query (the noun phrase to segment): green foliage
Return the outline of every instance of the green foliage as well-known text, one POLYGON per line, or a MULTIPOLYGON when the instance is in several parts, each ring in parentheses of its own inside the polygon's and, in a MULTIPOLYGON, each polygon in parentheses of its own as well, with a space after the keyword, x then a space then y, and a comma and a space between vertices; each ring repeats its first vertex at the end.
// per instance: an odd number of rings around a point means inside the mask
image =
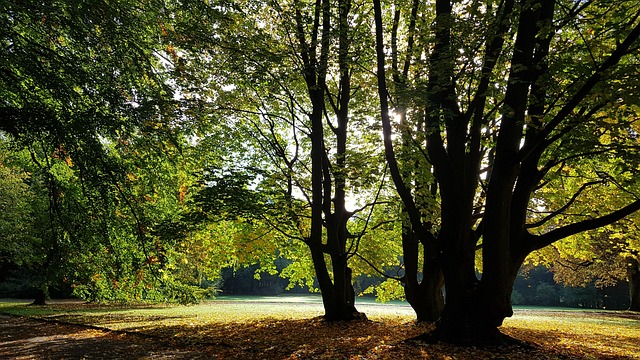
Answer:
POLYGON ((523 295, 517 290, 513 290, 511 296, 511 303, 514 305, 521 305, 525 304, 525 299, 523 295))
POLYGON ((536 303, 547 306, 554 305, 559 303, 559 296, 558 292, 554 286, 550 284, 546 283, 540 283, 536 286, 536 290, 535 299, 536 303))
MULTIPOLYGON (((0 4, 0 137, 0 259, 2 266, 25 271, 35 286, 61 284, 73 289, 74 294, 90 300, 141 300, 190 302, 209 295, 223 268, 255 267, 254 277, 278 273, 289 281, 289 287, 318 285, 309 245, 313 236, 332 277, 332 261, 344 258, 355 277, 383 273, 399 278, 402 223, 409 224, 384 167, 377 110, 374 41, 371 31, 371 4, 339 1, 265 3, 246 0, 233 2, 121 1, 8 1, 0 4), (287 259, 283 269, 275 263, 287 259)), ((484 273, 491 273, 493 230, 505 226, 510 237, 495 248, 515 255, 507 264, 516 266, 529 250, 548 244, 534 240, 587 219, 599 219, 639 199, 640 159, 638 152, 640 81, 636 42, 590 86, 587 80, 619 47, 637 20, 638 1, 584 3, 558 0, 553 22, 537 22, 530 39, 537 44, 529 63, 518 60, 518 17, 531 9, 520 5, 498 23, 498 3, 458 2, 444 20, 431 3, 399 2, 383 5, 383 38, 395 40, 385 48, 392 83, 383 92, 393 103, 392 143, 398 151, 399 172, 417 207, 413 231, 424 230, 416 257, 424 262, 431 239, 438 242, 437 250, 464 250, 466 278, 473 278, 475 259, 484 273), (504 155, 517 163, 507 177, 493 168, 504 155), (563 110, 583 87, 585 94, 565 115, 563 110), (494 207, 506 203, 502 217, 489 215, 494 207), (527 82, 521 96, 507 97, 521 83, 527 82), (504 189, 505 199, 490 199, 496 188, 504 189), (499 140, 502 132, 513 146, 505 149, 499 140)), ((529 257, 531 264, 591 263, 586 271, 566 271, 554 266, 556 278, 564 283, 609 285, 624 278, 625 260, 640 250, 636 217, 592 232, 576 234, 529 257)), ((390 280, 365 290, 383 301, 401 297, 401 283, 390 280)), ((542 285, 539 293, 561 297, 542 285)))
POLYGON ((376 301, 383 303, 393 300, 404 300, 405 296, 404 289, 402 285, 398 280, 392 279, 387 279, 381 283, 377 285, 373 285, 365 289, 361 294, 375 294, 376 298, 376 301))
POLYGON ((10 262, 19 265, 32 262, 31 254, 34 243, 34 238, 32 215, 36 209, 32 208, 34 195, 28 185, 29 174, 12 162, 9 144, 3 139, 0 143, 0 238, 4 239, 0 243, 0 263, 4 264, 10 262))

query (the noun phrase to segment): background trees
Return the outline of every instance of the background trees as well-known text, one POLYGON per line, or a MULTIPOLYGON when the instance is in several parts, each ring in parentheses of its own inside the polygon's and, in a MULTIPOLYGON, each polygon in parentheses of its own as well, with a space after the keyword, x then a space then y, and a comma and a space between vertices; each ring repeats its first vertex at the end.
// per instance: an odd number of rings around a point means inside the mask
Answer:
POLYGON ((592 283, 599 288, 616 285, 620 282, 629 282, 629 310, 638 311, 638 265, 637 232, 634 219, 630 218, 629 222, 623 222, 610 227, 601 229, 597 232, 570 239, 556 244, 548 249, 541 251, 541 258, 533 257, 533 262, 537 259, 548 264, 552 265, 551 269, 554 273, 554 279, 560 283, 570 286, 585 286, 592 283))

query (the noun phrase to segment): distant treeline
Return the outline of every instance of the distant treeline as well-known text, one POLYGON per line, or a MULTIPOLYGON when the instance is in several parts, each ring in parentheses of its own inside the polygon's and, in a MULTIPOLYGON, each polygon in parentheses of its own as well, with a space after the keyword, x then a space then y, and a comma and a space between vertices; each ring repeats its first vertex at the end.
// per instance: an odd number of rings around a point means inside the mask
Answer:
MULTIPOLYGON (((615 286, 598 288, 593 284, 583 287, 568 287, 555 283, 553 275, 547 267, 539 266, 519 275, 515 283, 512 298, 513 305, 554 306, 602 309, 625 309, 629 308, 628 285, 625 281, 615 286)), ((223 276, 219 284, 222 294, 247 295, 277 295, 285 293, 308 293, 308 288, 296 287, 287 291, 288 280, 277 275, 261 274, 259 281, 253 277, 258 265, 236 269, 224 269, 223 276)), ((354 279, 354 287, 358 294, 371 285, 382 282, 384 278, 367 277, 361 276, 354 279)))
MULTIPOLYGON (((519 275, 515 283, 511 301, 515 305, 551 306, 603 309, 627 309, 629 305, 628 286, 627 282, 622 282, 615 286, 599 288, 592 284, 585 287, 567 287, 556 283, 553 279, 553 274, 545 267, 539 266, 519 275)), ((231 268, 223 269, 221 278, 210 281, 207 286, 215 286, 221 295, 278 295, 288 293, 309 293, 309 288, 297 286, 287 290, 289 280, 281 277, 277 274, 260 273, 260 279, 256 279, 255 274, 260 265, 254 265, 249 267, 231 268)), ((0 281, 0 298, 31 298, 35 295, 34 290, 30 283, 34 278, 25 273, 21 273, 13 269, 0 281)), ((385 279, 381 277, 360 276, 353 280, 356 293, 360 293, 370 286, 380 283, 385 279)), ((72 289, 62 283, 51 287, 50 293, 51 297, 58 298, 70 297, 72 289)), ((278 271, 286 266, 287 261, 283 259, 277 265, 278 271)))

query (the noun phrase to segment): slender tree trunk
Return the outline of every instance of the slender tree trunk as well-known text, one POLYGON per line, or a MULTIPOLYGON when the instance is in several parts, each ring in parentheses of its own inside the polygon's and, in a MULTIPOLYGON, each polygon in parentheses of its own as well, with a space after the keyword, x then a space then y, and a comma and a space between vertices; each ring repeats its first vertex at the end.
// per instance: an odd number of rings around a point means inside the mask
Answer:
POLYGON ((43 284, 43 285, 37 288, 35 298, 31 305, 46 305, 46 301, 48 297, 48 286, 43 284))
POLYGON ((333 290, 333 286, 330 275, 328 271, 324 257, 324 253, 322 248, 322 244, 314 243, 309 243, 309 246, 315 271, 321 294, 325 311, 325 317, 334 317, 336 310, 334 304, 333 306, 335 295, 333 290))
POLYGON ((627 259, 627 274, 629 285, 630 304, 629 311, 640 311, 640 263, 636 257, 629 256, 627 259))
POLYGON ((434 256, 435 252, 424 247, 424 262, 422 272, 422 280, 418 282, 418 255, 419 249, 417 237, 412 233, 410 228, 406 227, 402 235, 403 243, 403 250, 405 266, 405 284, 404 289, 407 300, 415 311, 418 322, 434 322, 438 320, 444 306, 444 296, 442 291, 444 284, 444 278, 437 260, 434 256))
POLYGON ((355 307, 355 293, 352 283, 352 271, 348 266, 348 260, 345 250, 339 237, 340 231, 335 231, 334 222, 335 216, 332 216, 327 222, 327 245, 317 244, 310 246, 314 266, 319 286, 322 296, 325 313, 324 318, 329 321, 348 321, 356 319, 366 319, 365 315, 357 311, 355 307), (324 253, 328 253, 331 259, 332 274, 329 273, 327 264, 324 253))

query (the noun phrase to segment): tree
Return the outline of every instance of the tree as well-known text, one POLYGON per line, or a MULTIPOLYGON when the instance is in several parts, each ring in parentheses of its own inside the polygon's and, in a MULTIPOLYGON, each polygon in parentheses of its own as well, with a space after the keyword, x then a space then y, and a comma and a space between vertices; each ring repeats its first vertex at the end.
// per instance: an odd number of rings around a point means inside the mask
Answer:
POLYGON ((165 253, 180 248, 174 243, 161 244, 163 237, 155 231, 183 211, 184 190, 190 186, 193 162, 187 161, 176 167, 180 153, 185 147, 185 134, 190 133, 189 118, 174 98, 169 75, 175 67, 171 60, 174 53, 168 42, 175 3, 162 1, 124 1, 95 3, 78 0, 63 2, 6 1, 0 5, 0 45, 2 49, 0 72, 0 130, 8 133, 16 144, 28 149, 32 162, 30 169, 33 174, 30 186, 45 202, 41 208, 42 222, 36 226, 43 247, 54 252, 43 258, 43 268, 57 271, 57 280, 72 283, 77 295, 90 299, 171 298, 186 290, 172 276, 165 253))
POLYGON ((201 51, 206 51, 215 66, 226 65, 205 74, 205 78, 224 79, 224 83, 215 82, 207 86, 213 95, 206 94, 218 113, 227 113, 235 129, 244 128, 245 144, 260 153, 257 167, 264 169, 263 180, 255 183, 267 191, 269 199, 264 207, 273 209, 263 213, 262 221, 272 225, 274 230, 306 246, 308 250, 325 308, 325 318, 329 320, 349 320, 359 317, 355 307, 355 292, 352 284, 355 258, 361 259, 368 228, 382 228, 369 224, 376 198, 381 199, 383 171, 380 161, 369 161, 380 157, 380 153, 371 145, 372 130, 364 112, 371 101, 366 97, 367 77, 358 67, 358 58, 371 55, 367 23, 353 13, 351 1, 298 2, 260 4, 261 11, 256 12, 254 2, 240 2, 235 5, 244 12, 229 8, 218 21, 231 26, 224 29, 214 26, 217 36, 203 44, 195 37, 191 43, 178 45, 180 49, 198 49, 192 57, 186 59, 187 68, 202 61, 201 51), (363 188, 368 196, 358 199, 360 209, 347 209, 349 197, 355 198, 363 188))
MULTIPOLYGON (((547 0, 455 3, 445 0, 434 1, 432 18, 424 11, 420 22, 424 36, 419 59, 426 59, 426 68, 420 68, 421 61, 415 60, 416 73, 424 73, 424 79, 413 86, 421 132, 412 138, 424 151, 424 166, 436 179, 438 190, 434 197, 441 205, 438 224, 425 221, 400 169, 393 144, 387 80, 387 62, 384 41, 383 6, 374 0, 375 13, 378 87, 386 157, 394 183, 406 208, 413 230, 425 247, 434 249, 445 279, 446 303, 434 336, 451 341, 495 341, 504 318, 512 315, 510 297, 516 273, 529 253, 569 236, 610 224, 640 209, 640 200, 623 187, 601 185, 620 199, 620 205, 609 213, 599 214, 594 210, 572 217, 566 210, 572 206, 574 197, 565 198, 566 207, 553 208, 544 206, 544 190, 552 185, 563 186, 553 174, 569 170, 575 163, 589 159, 595 164, 612 157, 633 164, 639 150, 633 118, 637 118, 637 101, 627 93, 637 91, 637 52, 640 33, 638 2, 628 1, 612 4, 547 0), (608 123, 608 130, 627 135, 605 142, 593 132, 608 123), (475 272, 475 253, 479 248, 482 255, 482 277, 478 279, 475 272), (549 213, 541 219, 530 220, 539 207, 549 213), (621 112, 631 116, 608 117, 621 112), (549 225, 551 219, 559 220, 554 226, 549 225)), ((588 186, 589 178, 581 175, 577 180, 588 186)), ((573 196, 580 197, 580 189, 573 196)))
MULTIPOLYGON (((577 234, 554 244, 550 247, 537 252, 527 260, 533 263, 543 263, 552 268, 558 281, 571 286, 584 286, 594 280, 596 286, 601 287, 614 285, 619 281, 628 281, 630 285, 630 301, 633 309, 633 299, 638 297, 638 286, 634 279, 634 275, 637 271, 637 260, 639 245, 637 235, 637 212, 623 221, 590 232, 577 234)), ((618 189, 637 199, 637 184, 630 170, 637 167, 637 162, 632 159, 625 161, 616 157, 604 157, 597 165, 592 161, 584 161, 555 174, 556 180, 561 179, 563 186, 552 186, 545 189, 545 207, 563 209, 563 212, 585 214, 592 212, 601 213, 611 212, 624 205, 625 198, 610 196, 612 189, 618 189), (561 201, 571 196, 570 208, 561 201), (573 198, 571 194, 581 194, 573 198)), ((623 138, 628 135, 602 126, 596 131, 601 140, 611 147, 610 139, 623 138)), ((612 122, 618 116, 626 116, 617 112, 606 114, 605 121, 612 122)), ((544 220, 550 214, 540 212, 534 216, 539 221, 544 220)), ((557 226, 558 222, 549 221, 553 224, 548 226, 557 226)))
MULTIPOLYGON (((424 140, 411 138, 415 134, 421 132, 422 121, 411 122, 411 118, 416 115, 412 107, 417 105, 412 97, 412 86, 421 81, 421 71, 409 74, 416 62, 421 63, 419 45, 415 43, 424 36, 417 29, 418 24, 428 11, 418 0, 410 2, 395 2, 388 13, 391 28, 389 32, 390 39, 390 65, 391 79, 388 95, 394 104, 393 110, 397 131, 401 134, 400 149, 398 156, 402 161, 400 171, 408 191, 415 197, 416 206, 423 222, 436 226, 438 222, 438 207, 433 201, 438 185, 434 177, 430 175, 430 165, 424 162, 422 157, 415 155, 419 151, 414 144, 424 140)), ((402 242, 405 273, 402 278, 405 296, 416 313, 418 321, 437 321, 444 305, 443 288, 444 280, 440 266, 434 255, 438 252, 431 245, 420 240, 413 229, 407 209, 403 208, 403 220, 402 242)))

